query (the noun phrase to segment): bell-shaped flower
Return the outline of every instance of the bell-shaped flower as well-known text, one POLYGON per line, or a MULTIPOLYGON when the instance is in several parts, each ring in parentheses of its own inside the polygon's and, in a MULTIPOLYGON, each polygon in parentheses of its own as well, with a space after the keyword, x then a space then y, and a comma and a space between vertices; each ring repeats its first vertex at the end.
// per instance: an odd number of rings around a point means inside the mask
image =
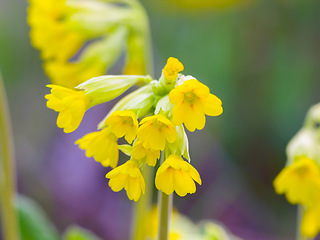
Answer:
POLYGON ((204 128, 205 124, 205 115, 213 116, 217 116, 221 114, 223 110, 221 105, 222 103, 220 99, 214 95, 210 93, 209 88, 195 79, 191 78, 191 79, 184 80, 182 84, 175 87, 169 94, 169 99, 172 104, 174 104, 172 112, 173 119, 172 120, 175 125, 179 125, 183 123, 189 131, 193 132, 196 128, 200 130, 204 128))
POLYGON ((106 174, 106 178, 109 178, 109 185, 114 192, 118 192, 122 190, 124 188, 126 191, 127 195, 130 200, 138 201, 142 192, 144 195, 145 189, 145 184, 144 179, 139 168, 137 161, 133 159, 131 159, 125 163, 124 164, 117 167, 108 173, 106 174))
POLYGON ((59 128, 63 128, 64 132, 69 133, 77 129, 81 122, 85 112, 88 108, 91 100, 85 93, 84 91, 78 91, 70 89, 56 85, 47 85, 47 87, 51 88, 51 94, 47 94, 45 97, 48 101, 47 102, 47 107, 59 113, 57 120, 57 125, 59 128))
POLYGON ((137 139, 142 141, 144 148, 156 150, 164 150, 166 142, 173 143, 177 138, 177 132, 173 123, 169 120, 163 115, 159 114, 147 117, 141 120, 137 135, 137 139))
POLYGON ((143 146, 143 142, 138 140, 139 141, 134 142, 133 146, 132 147, 131 156, 135 159, 139 160, 140 161, 144 160, 146 161, 148 165, 153 167, 155 166, 157 161, 160 157, 160 150, 158 150, 148 149, 143 146))
POLYGON ((284 168, 275 179, 273 183, 277 194, 285 194, 288 201, 292 204, 296 204, 307 205, 311 198, 312 200, 315 194, 320 191, 320 172, 319 165, 314 161, 305 156, 301 156, 296 159, 292 164, 284 168))
POLYGON ((122 111, 116 111, 114 112, 106 119, 105 124, 108 125, 111 131, 116 137, 120 138, 124 136, 128 143, 132 143, 132 142, 136 137, 137 132, 138 128, 138 121, 137 121, 135 113, 129 110, 126 110, 122 111))
POLYGON ((93 132, 86 135, 80 139, 79 139, 74 143, 79 145, 79 148, 85 150, 87 157, 94 157, 95 161, 100 163, 107 168, 109 166, 113 168, 117 167, 119 157, 119 153, 117 141, 117 137, 111 132, 109 128, 105 128, 100 131, 93 132))
POLYGON ((196 169, 187 162, 183 160, 180 156, 174 155, 170 155, 163 163, 159 168, 156 174, 155 182, 156 188, 169 195, 174 191, 180 196, 184 196, 189 193, 191 194, 196 191, 196 187, 195 182, 201 185, 201 179, 199 174, 196 169))

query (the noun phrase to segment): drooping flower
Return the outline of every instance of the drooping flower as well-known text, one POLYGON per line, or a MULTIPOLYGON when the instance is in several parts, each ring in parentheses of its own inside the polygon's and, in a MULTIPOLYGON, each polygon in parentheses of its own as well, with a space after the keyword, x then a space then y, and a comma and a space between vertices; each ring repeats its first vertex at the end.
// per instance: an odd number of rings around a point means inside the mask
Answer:
POLYGON ((80 149, 86 150, 86 157, 94 157, 95 161, 100 162, 103 166, 107 167, 109 166, 113 168, 117 167, 119 157, 119 153, 117 141, 117 137, 111 132, 109 128, 105 128, 100 131, 93 132, 86 135, 80 139, 78 139, 74 144, 78 144, 80 149))
POLYGON ((177 79, 178 75, 178 73, 184 70, 184 67, 182 63, 177 59, 173 57, 169 57, 165 66, 163 69, 163 73, 165 77, 168 81, 174 81, 177 79))
POLYGON ((274 185, 275 189, 278 194, 285 194, 288 201, 292 204, 298 204, 307 205, 311 198, 312 200, 315 194, 320 191, 320 170, 318 164, 314 161, 305 156, 301 156, 295 160, 292 164, 284 168, 280 173, 274 180, 274 185))
POLYGON ((132 149, 131 155, 134 159, 141 160, 145 159, 148 165, 153 167, 156 165, 157 159, 161 158, 160 157, 160 150, 156 150, 148 149, 143 146, 143 142, 138 140, 133 144, 132 149))
POLYGON ((172 104, 174 104, 172 112, 173 119, 172 120, 175 125, 179 125, 183 123, 189 131, 193 132, 196 128, 200 130, 204 128, 205 124, 205 115, 213 116, 217 116, 221 114, 223 110, 221 105, 222 103, 220 99, 214 95, 210 93, 209 88, 195 79, 191 78, 184 81, 182 85, 176 86, 169 94, 169 99, 172 104))
POLYGON ((193 194, 196 190, 196 186, 194 182, 196 182, 201 185, 201 179, 199 174, 196 169, 187 162, 183 160, 180 156, 174 155, 170 155, 163 163, 159 168, 156 174, 155 182, 156 188, 169 195, 174 191, 180 196, 184 196, 188 193, 193 194))
POLYGON ((147 117, 141 120, 139 130, 138 128, 137 138, 143 142, 143 146, 148 149, 159 150, 164 150, 166 142, 173 143, 177 137, 177 133, 175 127, 171 121, 167 119, 164 115, 158 114, 156 115, 147 117))
POLYGON ((44 97, 48 100, 47 103, 47 107, 55 111, 59 112, 57 120, 57 125, 59 128, 63 128, 64 132, 69 133, 77 129, 80 124, 85 112, 87 109, 91 100, 90 101, 90 97, 86 96, 84 91, 79 91, 73 90, 63 87, 56 85, 47 85, 47 87, 51 88, 51 94, 48 94, 44 97))
POLYGON ((114 169, 108 173, 106 174, 106 178, 109 178, 109 185, 113 191, 118 192, 124 188, 126 191, 128 198, 131 200, 137 201, 140 197, 142 192, 144 195, 145 189, 145 184, 144 179, 140 171, 138 164, 135 160, 131 159, 122 165, 119 166, 114 169))
POLYGON ((132 142, 136 137, 137 132, 138 128, 138 122, 136 116, 134 112, 129 110, 125 110, 123 111, 116 111, 114 112, 106 119, 105 124, 109 126, 112 133, 113 133, 119 138, 123 137, 124 136, 128 143, 132 143, 132 142))

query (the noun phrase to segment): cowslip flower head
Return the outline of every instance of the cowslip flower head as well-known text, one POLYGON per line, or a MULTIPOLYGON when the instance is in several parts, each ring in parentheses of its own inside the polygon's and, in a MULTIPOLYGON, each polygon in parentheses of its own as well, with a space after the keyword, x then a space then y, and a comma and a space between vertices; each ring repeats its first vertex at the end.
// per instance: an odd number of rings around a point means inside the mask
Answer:
POLYGON ((280 173, 274 180, 274 185, 275 189, 278 194, 285 194, 288 201, 292 204, 299 204, 306 205, 310 199, 313 199, 315 194, 320 191, 320 172, 319 165, 314 161, 305 156, 301 156, 295 160, 292 164, 284 168, 280 173))
POLYGON ((169 57, 165 66, 162 71, 167 81, 171 82, 176 80, 178 76, 178 73, 184 70, 184 66, 183 65, 178 59, 173 57, 169 57))
POLYGON ((156 188, 169 195, 174 191, 180 196, 184 196, 188 193, 193 194, 196 190, 196 186, 194 182, 197 182, 200 186, 202 182, 199 174, 196 169, 187 162, 183 160, 180 156, 174 155, 170 155, 163 163, 159 168, 156 174, 155 182, 156 188))
POLYGON ((143 142, 143 146, 148 149, 159 150, 164 150, 167 141, 172 144, 177 138, 177 132, 173 123, 163 115, 159 114, 158 115, 150 116, 145 118, 141 120, 140 125, 141 125, 138 130, 137 134, 137 138, 143 142))
POLYGON ((80 139, 79 139, 74 143, 79 145, 79 149, 86 150, 86 157, 94 157, 95 161, 99 162, 105 167, 109 166, 113 168, 117 167, 119 157, 119 153, 117 141, 117 137, 111 132, 109 128, 105 128, 100 131, 93 132, 86 135, 80 139))
POLYGON ((132 143, 132 142, 136 137, 137 132, 138 128, 138 122, 136 116, 134 112, 127 110, 123 110, 125 111, 116 111, 114 112, 106 119, 105 124, 109 126, 111 131, 116 137, 120 138, 124 136, 128 143, 132 143))
POLYGON ((84 91, 79 91, 73 90, 63 87, 56 85, 47 85, 47 87, 51 88, 51 94, 47 94, 45 97, 48 101, 47 102, 47 107, 59 113, 57 120, 57 125, 59 128, 63 128, 64 132, 68 133, 72 132, 77 129, 81 122, 85 112, 87 109, 91 100, 90 97, 86 96, 84 91))
POLYGON ((148 149, 143 146, 143 142, 138 140, 138 141, 135 142, 132 147, 131 155, 133 158, 141 161, 141 160, 145 159, 146 163, 150 166, 154 167, 155 166, 157 161, 160 157, 160 150, 158 150, 148 149))
POLYGON ((169 94, 169 99, 172 104, 174 104, 172 111, 173 120, 172 120, 175 125, 179 125, 183 123, 189 131, 193 132, 196 128, 200 130, 204 128, 205 124, 205 115, 213 116, 217 116, 221 114, 223 110, 221 105, 223 104, 220 99, 211 93, 208 87, 197 80, 193 78, 189 79, 187 77, 183 84, 176 86, 169 94))
POLYGON ((131 159, 122 165, 119 166, 114 169, 108 173, 106 174, 106 178, 109 178, 109 185, 114 192, 118 192, 124 188, 126 191, 127 195, 130 200, 138 201, 142 192, 144 195, 145 189, 145 184, 144 179, 139 168, 138 164, 135 160, 131 159))

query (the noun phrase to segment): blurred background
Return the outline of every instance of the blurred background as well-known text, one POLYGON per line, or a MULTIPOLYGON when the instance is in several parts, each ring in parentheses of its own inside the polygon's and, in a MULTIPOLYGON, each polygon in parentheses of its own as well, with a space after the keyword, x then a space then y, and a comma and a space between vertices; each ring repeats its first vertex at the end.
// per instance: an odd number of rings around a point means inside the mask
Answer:
MULTIPOLYGON (((188 134, 190 142, 190 151, 192 162, 202 177, 203 185, 198 187, 196 193, 182 198, 175 196, 174 205, 182 213, 188 216, 196 223, 204 219, 217 220, 229 228, 231 232, 246 240, 293 240, 295 232, 296 208, 288 204, 285 198, 275 194, 272 184, 274 178, 284 166, 286 161, 285 148, 287 143, 301 127, 308 108, 320 100, 320 46, 320 2, 316 0, 262 0, 241 2, 233 0, 212 4, 208 1, 186 1, 172 0, 152 1, 144 0, 143 3, 150 17, 155 65, 155 78, 159 77, 168 57, 177 57, 185 66, 184 74, 190 74, 209 86, 212 92, 223 100, 224 113, 220 116, 207 118, 206 129, 188 134)), ((103 239, 118 240, 129 239, 133 203, 127 199, 125 192, 115 193, 108 187, 105 177, 106 169, 92 159, 87 159, 84 152, 74 145, 75 140, 96 129, 96 124, 103 118, 114 102, 95 107, 87 112, 79 129, 73 133, 65 134, 55 124, 57 113, 46 108, 44 96, 50 91, 44 86, 50 82, 44 73, 38 51, 31 46, 28 34, 29 28, 26 22, 27 2, 15 0, 0 0, 0 68, 5 81, 11 112, 16 149, 18 188, 21 193, 37 201, 60 232, 73 223, 90 229, 103 239)), ((110 73, 119 74, 121 67, 115 66, 110 73)))

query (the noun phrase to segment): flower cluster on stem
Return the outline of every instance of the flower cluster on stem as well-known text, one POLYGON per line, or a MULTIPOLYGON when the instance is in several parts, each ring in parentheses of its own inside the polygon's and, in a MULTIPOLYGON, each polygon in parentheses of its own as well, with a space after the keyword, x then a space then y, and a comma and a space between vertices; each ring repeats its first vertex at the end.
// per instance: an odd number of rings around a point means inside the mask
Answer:
POLYGON ((191 76, 185 76, 179 72, 183 70, 183 65, 178 59, 170 57, 167 62, 159 80, 154 80, 149 76, 137 75, 103 76, 90 79, 77 86, 75 90, 68 89, 60 86, 48 85, 51 89, 51 93, 46 95, 47 107, 58 112, 57 125, 67 132, 74 131, 79 125, 87 109, 96 105, 116 98, 129 88, 138 82, 141 87, 127 95, 118 102, 98 125, 98 130, 88 134, 76 141, 80 148, 86 151, 87 157, 92 157, 104 166, 114 168, 105 176, 109 179, 109 185, 113 191, 119 191, 125 189, 130 200, 137 201, 145 191, 145 183, 141 171, 147 165, 155 167, 162 151, 165 157, 164 161, 156 171, 155 185, 159 190, 169 195, 174 192, 181 196, 194 193, 196 189, 195 182, 201 185, 201 177, 195 168, 191 166, 190 161, 188 141, 185 128, 191 131, 204 129, 205 123, 205 115, 217 116, 222 113, 221 99, 210 93, 209 88, 191 76), (123 164, 119 166, 119 149, 129 156, 129 160, 123 164), (128 144, 118 145, 118 138, 124 138, 128 144))

